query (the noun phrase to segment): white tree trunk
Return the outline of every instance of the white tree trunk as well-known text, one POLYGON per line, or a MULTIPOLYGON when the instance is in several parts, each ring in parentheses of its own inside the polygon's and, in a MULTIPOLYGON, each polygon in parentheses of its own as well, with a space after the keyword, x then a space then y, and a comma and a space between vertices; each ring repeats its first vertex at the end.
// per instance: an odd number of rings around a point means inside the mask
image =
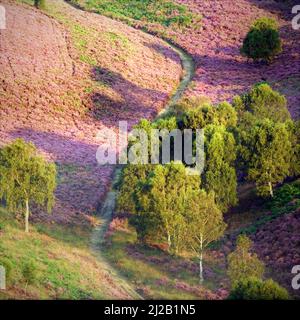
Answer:
POLYGON ((274 197, 273 189, 272 184, 273 183, 269 182, 269 191, 272 198, 274 197))
POLYGON ((203 238, 201 234, 200 239, 200 246, 199 263, 199 276, 200 284, 203 284, 204 279, 203 274, 203 238))
POLYGON ((169 231, 167 234, 168 248, 170 251, 171 247, 171 237, 169 231))
POLYGON ((25 232, 28 233, 29 231, 29 202, 27 199, 25 202, 26 206, 25 217, 25 232))

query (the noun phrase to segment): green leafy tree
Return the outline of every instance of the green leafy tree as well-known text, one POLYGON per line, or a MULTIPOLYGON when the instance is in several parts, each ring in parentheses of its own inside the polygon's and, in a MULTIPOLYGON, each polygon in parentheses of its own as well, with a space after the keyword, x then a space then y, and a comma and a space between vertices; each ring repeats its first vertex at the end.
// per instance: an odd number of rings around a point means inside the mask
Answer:
POLYGON ((223 125, 223 126, 232 128, 236 126, 238 118, 237 117, 237 113, 235 109, 232 105, 227 102, 222 102, 216 106, 217 118, 217 120, 215 122, 216 125, 223 125))
POLYGON ((222 236, 226 228, 226 224, 224 222, 222 213, 215 203, 213 194, 208 194, 203 190, 189 189, 186 198, 185 218, 186 218, 187 231, 186 240, 189 248, 195 253, 196 253, 199 259, 199 275, 200 283, 203 283, 204 279, 203 274, 203 254, 208 245, 222 236))
POLYGON ((211 102, 209 98, 204 96, 199 96, 193 97, 195 96, 191 97, 184 97, 177 102, 177 103, 170 107, 171 111, 172 114, 178 118, 180 118, 186 113, 190 110, 200 108, 207 105, 211 105, 211 102))
POLYGON ((164 166, 158 166, 154 169, 152 177, 149 180, 149 195, 151 199, 149 211, 153 212, 158 215, 161 222, 161 227, 164 233, 168 243, 169 249, 171 252, 178 253, 184 243, 183 238, 185 231, 185 225, 184 214, 186 202, 186 196, 187 188, 199 188, 200 184, 200 178, 197 176, 191 177, 187 176, 184 165, 181 163, 172 163, 164 166))
POLYGON ((119 189, 116 208, 117 212, 121 213, 125 213, 136 214, 137 212, 137 198, 139 193, 142 192, 141 188, 147 179, 152 169, 152 165, 127 165, 122 171, 120 184, 119 189))
POLYGON ((45 9, 46 1, 47 0, 34 0, 34 6, 39 9, 45 9))
POLYGON ((27 143, 21 139, 17 139, 12 143, 0 149, 0 199, 4 200, 10 210, 16 210, 20 208, 24 211, 25 223, 25 231, 29 232, 29 226, 30 204, 33 203, 40 205, 47 205, 48 212, 50 212, 54 203, 54 192, 56 185, 56 169, 54 164, 47 163, 41 156, 37 155, 37 151, 35 147, 32 143, 27 143))
POLYGON ((188 110, 183 116, 183 124, 184 128, 193 129, 193 130, 200 129, 204 128, 207 124, 211 124, 213 123, 216 116, 215 110, 214 109, 212 105, 208 105, 204 105, 197 108, 188 110))
POLYGON ((176 117, 172 116, 174 117, 169 117, 164 119, 160 119, 155 122, 154 121, 153 128, 161 130, 164 129, 166 129, 171 132, 172 130, 177 129, 177 122, 176 117))
POLYGON ((259 122, 245 135, 242 144, 241 150, 242 156, 247 164, 248 180, 256 182, 257 193, 262 196, 269 196, 273 197, 273 189, 275 185, 282 182, 289 175, 291 167, 292 151, 292 145, 290 139, 290 135, 286 125, 283 123, 275 123, 268 119, 259 122))
POLYGON ((287 290, 271 279, 264 281, 260 279, 254 277, 250 277, 237 282, 231 291, 229 297, 230 300, 288 300, 289 296, 287 290))
POLYGON ((216 202, 220 209, 224 212, 237 203, 237 179, 234 164, 236 156, 236 149, 235 140, 233 134, 227 131, 225 127, 221 126, 207 126, 205 130, 205 149, 206 159, 203 177, 203 187, 209 192, 214 192, 216 202))
POLYGON ((262 278, 264 271, 264 264, 258 258, 256 254, 250 252, 252 244, 251 240, 245 235, 240 235, 237 240, 236 250, 228 255, 228 275, 231 281, 232 287, 234 287, 237 282, 241 281, 250 277, 262 278))
POLYGON ((186 174, 186 170, 183 164, 172 162, 164 166, 160 165, 155 166, 153 172, 150 173, 148 181, 142 186, 141 192, 136 193, 137 201, 137 213, 134 219, 136 229, 138 234, 150 236, 151 235, 158 240, 160 236, 167 241, 170 252, 176 254, 181 250, 184 245, 184 240, 186 229, 184 214, 186 202, 186 196, 187 190, 192 189, 199 188, 200 184, 200 176, 190 176, 186 174))
POLYGON ((247 129, 252 126, 254 122, 268 118, 276 122, 283 122, 287 121, 291 119, 289 111, 288 111, 286 98, 278 92, 272 89, 268 84, 264 83, 260 83, 252 87, 250 91, 242 96, 238 96, 234 98, 233 107, 238 111, 240 125, 246 125, 247 129))
POLYGON ((251 27, 243 42, 243 45, 241 49, 241 53, 251 59, 255 60, 263 60, 269 62, 277 55, 282 51, 282 46, 277 24, 275 20, 270 18, 260 18, 255 21, 251 27))
POLYGON ((237 113, 234 107, 227 102, 223 102, 215 106, 206 103, 195 108, 189 109, 183 114, 182 119, 184 128, 195 129, 193 130, 204 128, 209 125, 222 125, 226 127, 232 127, 236 126, 237 122, 237 113))
POLYGON ((291 176, 299 176, 300 174, 300 122, 299 120, 295 122, 291 121, 287 123, 287 127, 289 131, 290 135, 290 139, 292 146, 291 164, 290 173, 291 176))

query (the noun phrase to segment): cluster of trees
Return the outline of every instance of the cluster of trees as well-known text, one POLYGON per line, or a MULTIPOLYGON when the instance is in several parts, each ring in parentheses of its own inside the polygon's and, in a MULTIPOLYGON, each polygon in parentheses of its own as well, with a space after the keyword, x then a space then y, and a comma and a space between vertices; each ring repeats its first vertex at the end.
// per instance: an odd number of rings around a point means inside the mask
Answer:
POLYGON ((38 155, 36 148, 32 143, 27 143, 21 139, 16 140, 0 149, 0 202, 6 205, 8 209, 16 214, 20 209, 24 216, 25 226, 25 232, 29 232, 29 225, 30 205, 34 203, 41 206, 47 206, 48 212, 51 212, 54 202, 54 191, 56 187, 56 169, 55 164, 49 163, 42 157, 38 155))
POLYGON ((177 254, 183 249, 189 249, 197 252, 200 259, 200 271, 202 267, 202 252, 208 244, 222 236, 225 228, 223 214, 231 207, 237 205, 237 186, 239 181, 248 180, 255 183, 258 195, 272 198, 274 187, 288 177, 300 175, 300 122, 293 122, 288 111, 285 97, 276 92, 267 83, 259 83, 244 95, 235 97, 232 104, 224 102, 214 106, 205 98, 187 98, 181 101, 163 118, 152 123, 144 119, 136 126, 150 134, 151 128, 166 129, 204 129, 205 166, 201 176, 187 176, 184 164, 173 163, 166 165, 128 165, 123 171, 117 204, 117 211, 132 214, 131 223, 137 229, 138 238, 142 241, 149 239, 167 241, 170 252, 177 254))
POLYGON ((241 49, 241 53, 249 58, 253 59, 254 61, 261 60, 269 62, 277 55, 282 51, 282 45, 279 33, 278 26, 277 22, 273 19, 264 17, 259 19, 255 20, 250 29, 243 42, 243 45, 241 49))
POLYGON ((246 235, 240 235, 237 240, 236 249, 228 257, 228 275, 231 281, 231 291, 228 299, 237 300, 284 300, 289 299, 288 291, 271 279, 263 280, 263 277, 265 269, 263 262, 260 261, 256 254, 251 253, 252 242, 246 235))
POLYGON ((128 165, 123 172, 123 182, 118 200, 118 210, 134 213, 129 221, 136 228, 138 237, 140 241, 145 241, 150 239, 166 241, 168 244, 169 252, 173 254, 178 254, 183 249, 192 251, 199 257, 200 281, 203 282, 203 252, 208 245, 223 235, 226 226, 223 220, 223 215, 215 202, 214 194, 206 191, 200 188, 200 175, 187 175, 184 164, 172 162, 164 166, 160 165, 137 165, 128 165))

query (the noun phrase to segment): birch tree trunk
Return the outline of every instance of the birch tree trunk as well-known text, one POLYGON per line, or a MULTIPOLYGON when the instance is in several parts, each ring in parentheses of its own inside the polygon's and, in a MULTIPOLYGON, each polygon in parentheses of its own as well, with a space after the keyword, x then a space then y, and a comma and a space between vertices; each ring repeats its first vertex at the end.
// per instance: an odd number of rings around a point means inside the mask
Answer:
POLYGON ((269 191, 272 198, 274 197, 273 189, 272 184, 273 183, 269 182, 269 191))
POLYGON ((202 284, 204 280, 203 273, 203 237, 201 234, 200 239, 200 246, 199 263, 199 276, 200 284, 202 284))
POLYGON ((169 231, 167 234, 168 248, 169 252, 170 251, 172 243, 171 242, 171 237, 169 231))
POLYGON ((29 231, 29 203, 28 198, 25 202, 26 206, 25 217, 25 232, 28 233, 29 231))

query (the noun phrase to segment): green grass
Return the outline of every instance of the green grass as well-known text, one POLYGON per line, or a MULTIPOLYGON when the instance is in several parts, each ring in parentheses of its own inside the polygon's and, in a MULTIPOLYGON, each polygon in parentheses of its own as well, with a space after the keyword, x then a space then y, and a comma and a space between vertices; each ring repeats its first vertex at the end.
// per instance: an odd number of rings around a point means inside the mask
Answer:
POLYGON ((255 193, 255 187, 251 185, 245 185, 245 188, 240 188, 239 192, 240 198, 240 204, 235 213, 227 215, 227 222, 230 226, 227 230, 227 235, 232 233, 237 234, 242 233, 251 234, 255 233, 263 226, 267 223, 274 220, 279 217, 293 212, 300 207, 300 180, 293 181, 295 182, 286 183, 275 190, 273 199, 267 199, 259 198, 255 193))
POLYGON ((102 263, 92 254, 88 246, 90 233, 89 229, 52 225, 44 225, 40 224, 31 226, 31 232, 27 235, 23 230, 23 221, 18 222, 15 217, 7 212, 4 208, 0 208, 0 264, 4 265, 9 270, 7 280, 7 290, 1 292, 0 299, 20 298, 31 299, 108 299, 112 298, 109 289, 110 284, 107 280, 107 276, 103 271, 102 263))
MULTIPOLYGON (((143 297, 147 299, 204 299, 203 291, 214 291, 218 286, 218 282, 223 279, 225 270, 219 267, 219 262, 206 257, 206 262, 205 266, 217 272, 215 279, 207 279, 204 284, 204 287, 200 286, 197 267, 195 272, 184 267, 184 263, 188 262, 187 258, 171 256, 167 253, 161 250, 146 245, 138 244, 134 229, 130 228, 126 231, 122 230, 116 230, 110 237, 105 247, 104 254, 110 263, 115 266, 123 277, 134 286, 136 291, 140 292, 143 297)), ((199 263, 195 261, 196 267, 199 263)))
POLYGON ((70 2, 74 4, 96 12, 100 14, 109 16, 118 19, 129 22, 130 19, 145 22, 158 24, 167 27, 173 26, 180 27, 191 27, 194 21, 199 19, 199 17, 193 13, 184 5, 178 4, 172 1, 164 0, 120 0, 116 1, 102 0, 88 0, 84 1, 80 0, 71 0, 70 2))
POLYGON ((268 211, 268 214, 262 214, 259 219, 255 221, 250 225, 241 229, 239 232, 249 234, 256 233, 263 225, 279 217, 293 212, 300 207, 300 181, 298 180, 291 183, 287 183, 275 190, 274 198, 265 203, 261 211, 263 213, 268 211))

